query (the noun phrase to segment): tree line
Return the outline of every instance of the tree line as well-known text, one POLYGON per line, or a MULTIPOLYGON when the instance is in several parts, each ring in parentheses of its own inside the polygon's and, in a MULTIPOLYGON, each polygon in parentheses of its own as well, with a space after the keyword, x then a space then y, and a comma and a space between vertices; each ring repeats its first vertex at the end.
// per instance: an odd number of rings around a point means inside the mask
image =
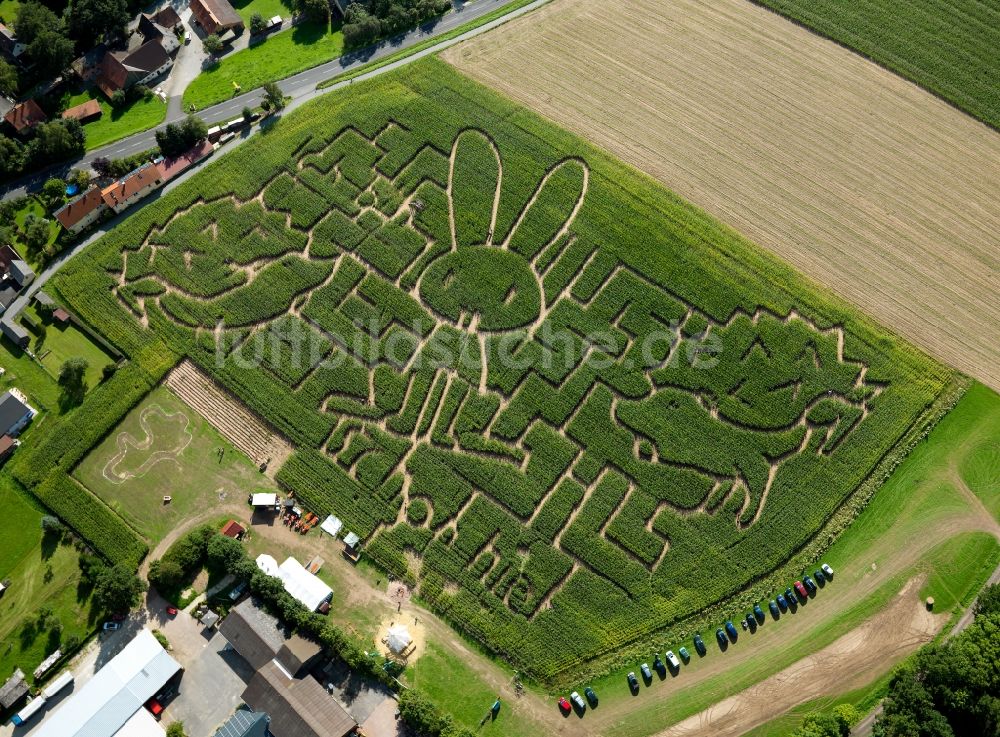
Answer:
POLYGON ((445 12, 452 6, 450 0, 370 0, 366 2, 353 2, 346 8, 343 29, 345 47, 355 47, 367 45, 381 38, 389 37, 420 24, 445 12))

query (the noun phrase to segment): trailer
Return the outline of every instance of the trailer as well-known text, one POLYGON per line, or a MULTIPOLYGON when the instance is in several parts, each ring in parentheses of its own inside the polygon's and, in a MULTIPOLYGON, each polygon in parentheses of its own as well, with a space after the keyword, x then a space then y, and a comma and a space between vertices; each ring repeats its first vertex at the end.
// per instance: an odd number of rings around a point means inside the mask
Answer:
POLYGON ((16 714, 12 717, 12 723, 16 726, 21 726, 43 707, 47 699, 43 696, 38 696, 30 701, 16 714))
POLYGON ((74 681, 74 677, 71 671, 66 671, 58 677, 42 690, 42 696, 47 699, 51 699, 57 694, 74 681))

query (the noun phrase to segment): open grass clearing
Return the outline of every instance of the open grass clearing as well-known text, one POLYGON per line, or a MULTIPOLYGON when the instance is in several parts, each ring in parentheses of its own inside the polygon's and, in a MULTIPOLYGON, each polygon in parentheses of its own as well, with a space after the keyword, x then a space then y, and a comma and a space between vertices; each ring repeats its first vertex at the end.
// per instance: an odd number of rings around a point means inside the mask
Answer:
POLYGON ((120 425, 87 456, 74 471, 74 476, 139 531, 154 545, 187 520, 228 501, 244 504, 247 494, 257 490, 274 489, 273 484, 206 421, 167 389, 160 386, 129 413, 120 425), (166 494, 173 498, 168 505, 161 500, 166 494))
MULTIPOLYGON (((54 378, 40 365, 20 348, 14 345, 4 336, 0 341, 0 366, 5 370, 0 379, 0 389, 4 390, 16 388, 23 392, 38 410, 60 411, 59 399, 61 392, 54 378)), ((37 423, 40 418, 36 418, 33 425, 37 423)))
POLYGON ((92 388, 102 380, 104 368, 114 363, 115 359, 73 323, 60 326, 50 320, 43 319, 33 304, 24 310, 43 329, 36 333, 28 332, 32 336, 30 347, 44 368, 53 378, 57 378, 64 362, 74 358, 81 358, 87 362, 87 369, 85 377, 87 387, 92 388))
POLYGON ((183 93, 184 109, 192 105, 199 110, 230 98, 238 94, 233 86, 234 81, 245 92, 287 77, 338 57, 343 53, 343 36, 336 24, 332 29, 324 24, 305 22, 294 27, 268 36, 259 44, 223 57, 217 65, 201 72, 183 93))
POLYGON ((113 108, 106 97, 95 87, 66 96, 65 107, 72 107, 93 99, 99 102, 103 115, 98 119, 84 125, 86 150, 96 149, 132 134, 158 126, 166 117, 167 105, 154 95, 148 99, 139 99, 120 109, 113 108))
POLYGON ((994 299, 999 269, 995 235, 1000 229, 1000 182, 992 165, 1000 156, 1000 135, 898 76, 768 10, 740 0, 710 2, 640 0, 612 13, 598 0, 556 0, 537 11, 445 51, 442 56, 462 70, 631 163, 936 356, 996 388, 1000 388, 1000 302, 994 299))
MULTIPOLYGON (((958 469, 976 464, 1000 438, 1000 395, 976 383, 924 441, 918 445, 824 558, 836 571, 835 579, 797 613, 766 623, 756 635, 741 634, 740 640, 723 655, 714 642, 714 629, 702 631, 710 654, 682 669, 680 676, 668 684, 659 684, 635 698, 628 695, 623 672, 610 675, 593 684, 602 698, 602 707, 591 715, 601 733, 636 737, 657 732, 757 684, 878 615, 915 575, 926 583, 918 589, 911 586, 907 595, 911 609, 920 610, 926 596, 934 596, 938 630, 960 604, 966 606, 1000 561, 1000 526, 984 505, 995 502, 996 489, 988 489, 981 495, 970 491, 958 469)), ((892 664, 921 644, 919 640, 864 673, 869 677, 853 684, 826 680, 827 696, 836 698, 846 690, 870 688, 884 676, 892 664)), ((800 675, 789 689, 806 691, 806 681, 825 678, 821 667, 800 675)), ((884 649, 894 639, 891 628, 882 633, 884 649)), ((780 715, 757 712, 761 724, 780 715)), ((671 642, 662 647, 675 649, 683 643, 671 642)), ((743 721, 744 732, 756 725, 743 721)), ((743 613, 732 612, 735 622, 743 613)))
POLYGON ((80 586, 79 553, 73 545, 43 537, 40 521, 45 512, 7 473, 0 473, 0 499, 4 512, 0 519, 0 579, 10 579, 11 586, 0 598, 0 673, 0 680, 5 680, 16 667, 20 667, 31 681, 31 673, 43 659, 71 637, 85 638, 92 630, 95 624, 90 611, 88 589, 80 586), (56 634, 52 629, 38 626, 39 611, 49 608, 62 625, 61 634, 56 634))
POLYGON ((233 6, 247 25, 247 33, 249 33, 249 26, 251 18, 254 13, 259 13, 266 22, 277 15, 286 20, 293 12, 294 8, 290 0, 237 0, 233 6))

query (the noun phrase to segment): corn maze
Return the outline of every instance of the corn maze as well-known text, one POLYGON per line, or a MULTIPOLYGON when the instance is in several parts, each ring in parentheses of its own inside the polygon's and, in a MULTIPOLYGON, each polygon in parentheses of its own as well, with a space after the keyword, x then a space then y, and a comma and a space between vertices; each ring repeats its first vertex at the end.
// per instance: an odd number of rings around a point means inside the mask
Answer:
POLYGON ((60 294, 126 349, 150 331, 217 379, 297 447, 276 478, 316 514, 335 513, 366 540, 366 552, 390 573, 417 581, 420 596, 449 620, 524 671, 549 679, 718 601, 774 568, 814 535, 939 392, 949 373, 889 337, 665 191, 580 141, 469 82, 433 59, 381 81, 355 87, 350 98, 325 98, 219 162, 184 188, 132 218, 71 266, 59 283, 60 294))

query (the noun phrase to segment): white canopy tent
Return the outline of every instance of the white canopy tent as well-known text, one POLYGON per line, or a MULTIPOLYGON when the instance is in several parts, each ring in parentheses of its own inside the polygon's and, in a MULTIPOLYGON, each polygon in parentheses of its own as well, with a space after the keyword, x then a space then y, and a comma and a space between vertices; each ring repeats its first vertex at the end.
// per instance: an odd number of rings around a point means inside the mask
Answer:
POLYGON ((274 493, 253 493, 251 500, 251 504, 255 507, 268 506, 272 507, 277 504, 277 495, 274 493))
POLYGON ((413 641, 405 625, 398 624, 389 628, 386 639, 386 643, 389 649, 394 653, 398 654, 404 651, 413 641))
POLYGON ((267 554, 260 554, 256 559, 256 564, 259 569, 265 573, 272 576, 280 576, 279 567, 275 558, 267 554))
POLYGON ((327 533, 336 538, 343 526, 343 522, 338 518, 332 515, 329 515, 320 526, 322 531, 327 533))

